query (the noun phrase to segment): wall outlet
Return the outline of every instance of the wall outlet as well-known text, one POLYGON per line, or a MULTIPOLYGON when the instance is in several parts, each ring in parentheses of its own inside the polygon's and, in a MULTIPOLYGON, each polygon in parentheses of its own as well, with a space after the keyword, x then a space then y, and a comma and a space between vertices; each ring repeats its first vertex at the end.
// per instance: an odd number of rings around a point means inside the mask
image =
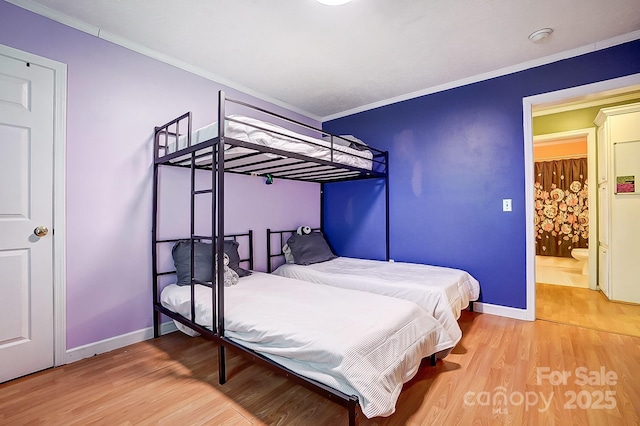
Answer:
POLYGON ((503 210, 504 212, 508 212, 512 211, 512 199, 503 199, 503 210))

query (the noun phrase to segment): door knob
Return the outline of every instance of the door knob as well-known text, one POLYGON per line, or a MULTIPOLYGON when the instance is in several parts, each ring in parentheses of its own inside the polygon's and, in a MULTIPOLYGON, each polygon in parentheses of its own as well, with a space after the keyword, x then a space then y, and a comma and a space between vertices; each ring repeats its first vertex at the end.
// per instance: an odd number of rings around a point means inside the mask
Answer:
POLYGON ((34 234, 39 237, 43 237, 47 235, 48 231, 47 227, 41 226, 39 226, 34 229, 34 234))

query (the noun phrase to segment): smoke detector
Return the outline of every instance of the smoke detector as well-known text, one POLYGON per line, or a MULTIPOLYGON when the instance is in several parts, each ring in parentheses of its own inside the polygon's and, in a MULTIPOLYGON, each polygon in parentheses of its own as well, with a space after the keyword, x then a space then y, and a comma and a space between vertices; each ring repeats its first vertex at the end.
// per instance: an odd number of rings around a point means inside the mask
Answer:
POLYGON ((530 40, 534 43, 538 43, 542 42, 546 39, 552 34, 553 30, 550 28, 544 28, 534 32, 529 35, 529 40, 530 40))

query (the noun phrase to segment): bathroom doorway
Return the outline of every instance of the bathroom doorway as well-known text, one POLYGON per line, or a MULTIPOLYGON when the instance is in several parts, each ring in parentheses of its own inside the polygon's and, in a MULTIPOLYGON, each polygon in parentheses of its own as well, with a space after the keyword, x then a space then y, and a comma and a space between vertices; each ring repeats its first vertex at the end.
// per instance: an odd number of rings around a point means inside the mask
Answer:
MULTIPOLYGON (((596 202, 597 188, 590 184, 590 177, 596 175, 596 131, 594 127, 585 128, 533 136, 534 176, 534 210, 536 257, 536 283, 540 283, 597 290, 597 264, 588 260, 597 258, 597 236, 596 232, 597 216, 596 202)), ((533 117, 534 132, 538 129, 550 128, 549 123, 555 123, 555 127, 566 127, 580 112, 562 112, 533 117)))

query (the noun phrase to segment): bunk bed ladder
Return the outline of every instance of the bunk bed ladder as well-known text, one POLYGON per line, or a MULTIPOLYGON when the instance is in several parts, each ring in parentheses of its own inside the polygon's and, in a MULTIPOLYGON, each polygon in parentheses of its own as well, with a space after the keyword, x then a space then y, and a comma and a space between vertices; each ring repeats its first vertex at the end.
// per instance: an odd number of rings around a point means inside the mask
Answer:
POLYGON ((187 119, 189 131, 188 140, 189 146, 191 142, 191 112, 187 112, 181 116, 171 121, 160 127, 154 127, 154 148, 152 210, 152 224, 151 237, 152 241, 151 248, 152 253, 153 307, 153 320, 154 338, 160 337, 161 332, 161 311, 155 307, 159 304, 158 280, 161 275, 166 275, 166 272, 160 273, 158 269, 158 244, 174 241, 172 240, 158 240, 158 200, 159 183, 160 149, 164 150, 163 155, 166 155, 169 145, 168 141, 170 136, 175 139, 176 145, 180 136, 179 127, 180 122, 187 119), (175 131, 170 131, 171 125, 175 125, 175 131), (161 135, 164 135, 164 143, 161 143, 161 135))

